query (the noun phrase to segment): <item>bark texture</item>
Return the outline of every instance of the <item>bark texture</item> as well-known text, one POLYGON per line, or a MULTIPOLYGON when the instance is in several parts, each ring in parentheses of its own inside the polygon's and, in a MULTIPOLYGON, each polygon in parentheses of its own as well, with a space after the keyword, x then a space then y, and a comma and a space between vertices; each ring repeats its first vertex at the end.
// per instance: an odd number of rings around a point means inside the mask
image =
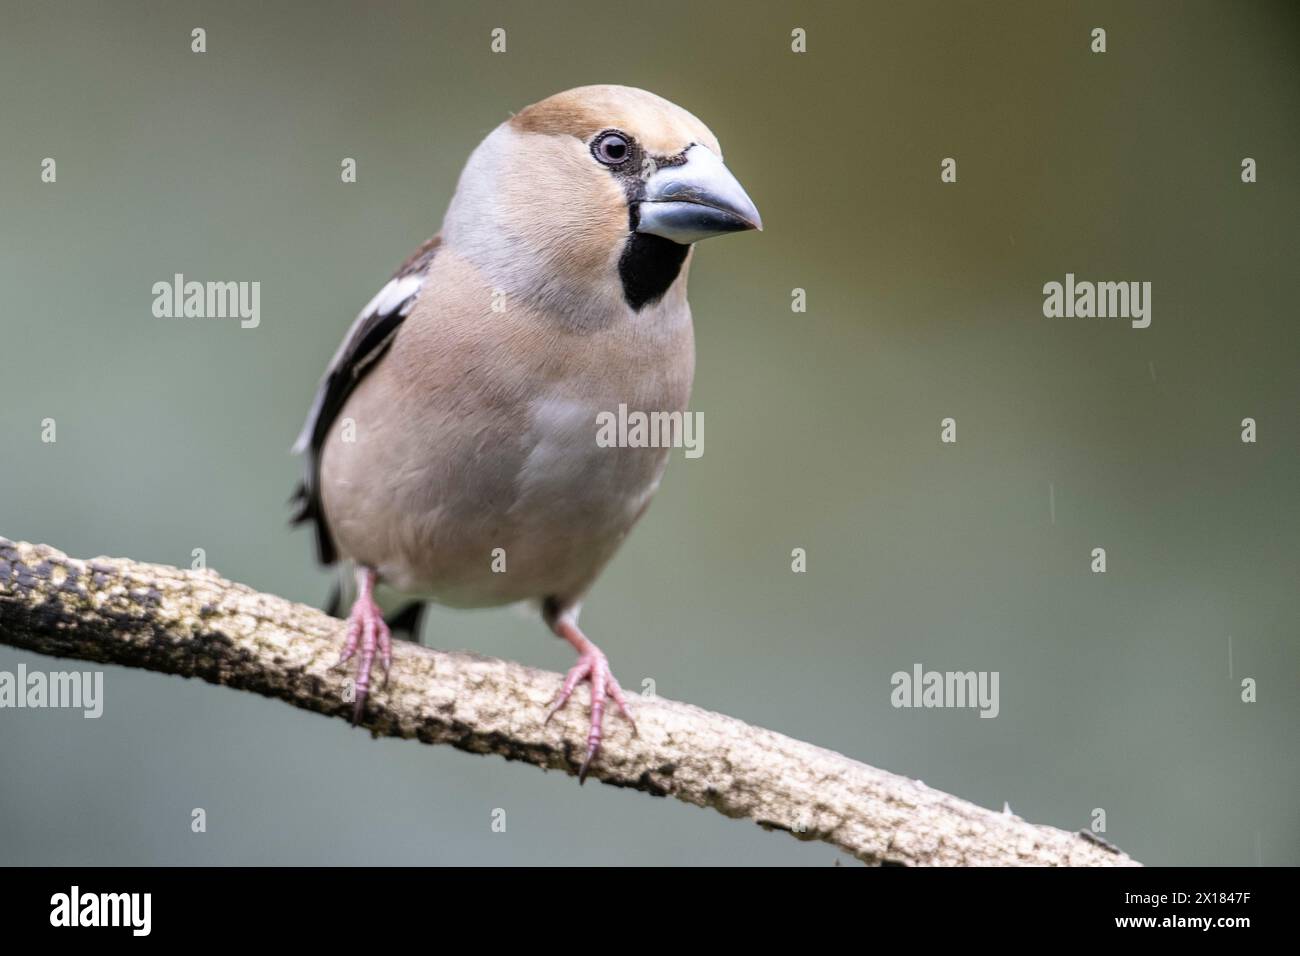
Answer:
MULTIPOLYGON (((1121 851, 1088 834, 1067 832, 980 807, 911 780, 726 716, 664 698, 633 698, 638 735, 614 712, 606 716, 606 742, 589 775, 605 783, 670 796, 806 840, 822 840, 867 863, 917 865, 1138 865, 1121 851)), ((73 559, 50 547, 0 539, 0 642, 43 654, 155 670, 263 694, 321 714, 349 719, 350 674, 335 668, 344 624, 316 610, 224 580, 213 571, 192 571, 116 558, 73 559)), ((373 689, 362 723, 375 734, 408 737, 576 774, 584 754, 588 697, 582 690, 548 726, 542 720, 561 683, 561 675, 464 652, 445 652, 397 641, 389 686, 373 689)))

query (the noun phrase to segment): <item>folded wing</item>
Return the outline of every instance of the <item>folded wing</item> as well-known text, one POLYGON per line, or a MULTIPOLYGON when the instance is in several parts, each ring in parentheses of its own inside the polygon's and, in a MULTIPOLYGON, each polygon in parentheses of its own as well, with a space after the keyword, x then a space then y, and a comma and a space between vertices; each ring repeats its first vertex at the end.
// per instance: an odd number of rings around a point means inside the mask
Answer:
POLYGON ((322 508, 319 483, 320 459, 326 438, 351 393, 387 351, 402 323, 414 306, 440 243, 440 237, 435 235, 406 260, 389 281, 358 315, 321 381, 304 425, 293 447, 295 453, 305 454, 303 479, 297 487, 292 500, 297 509, 291 520, 293 524, 314 522, 319 560, 325 565, 337 561, 337 552, 322 508))

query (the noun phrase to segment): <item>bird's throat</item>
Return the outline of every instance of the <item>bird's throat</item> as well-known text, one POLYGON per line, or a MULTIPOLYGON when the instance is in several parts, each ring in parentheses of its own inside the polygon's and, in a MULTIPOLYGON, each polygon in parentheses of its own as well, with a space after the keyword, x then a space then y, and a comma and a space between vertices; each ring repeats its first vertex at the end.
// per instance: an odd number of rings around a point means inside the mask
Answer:
POLYGON ((618 268, 625 299, 633 311, 640 311, 645 305, 659 301, 679 275, 684 261, 690 250, 690 245, 680 244, 656 235, 632 232, 620 259, 618 268))

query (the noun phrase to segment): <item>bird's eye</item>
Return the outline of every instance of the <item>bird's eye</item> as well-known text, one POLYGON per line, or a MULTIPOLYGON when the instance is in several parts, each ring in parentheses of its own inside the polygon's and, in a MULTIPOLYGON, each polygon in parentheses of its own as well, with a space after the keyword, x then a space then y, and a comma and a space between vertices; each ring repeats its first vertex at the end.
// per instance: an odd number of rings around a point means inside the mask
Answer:
POLYGON ((606 165, 613 166, 620 165, 628 159, 631 151, 628 137, 618 132, 606 132, 599 135, 593 142, 591 148, 593 154, 598 161, 606 165))

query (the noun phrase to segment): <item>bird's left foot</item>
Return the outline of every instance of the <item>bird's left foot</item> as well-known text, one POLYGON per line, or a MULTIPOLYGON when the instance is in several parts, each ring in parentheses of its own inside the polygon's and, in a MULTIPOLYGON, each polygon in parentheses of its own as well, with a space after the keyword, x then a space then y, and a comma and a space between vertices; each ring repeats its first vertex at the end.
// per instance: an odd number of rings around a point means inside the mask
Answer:
POLYGON ((600 750, 603 733, 603 717, 607 699, 612 699, 625 719, 636 729, 636 725, 630 713, 624 692, 612 672, 605 654, 581 633, 573 621, 563 618, 554 625, 556 633, 570 642, 579 653, 578 661, 569 671, 561 689, 546 716, 546 723, 564 706, 580 682, 587 681, 591 686, 591 714, 586 756, 579 771, 579 782, 584 782, 592 762, 600 750))

